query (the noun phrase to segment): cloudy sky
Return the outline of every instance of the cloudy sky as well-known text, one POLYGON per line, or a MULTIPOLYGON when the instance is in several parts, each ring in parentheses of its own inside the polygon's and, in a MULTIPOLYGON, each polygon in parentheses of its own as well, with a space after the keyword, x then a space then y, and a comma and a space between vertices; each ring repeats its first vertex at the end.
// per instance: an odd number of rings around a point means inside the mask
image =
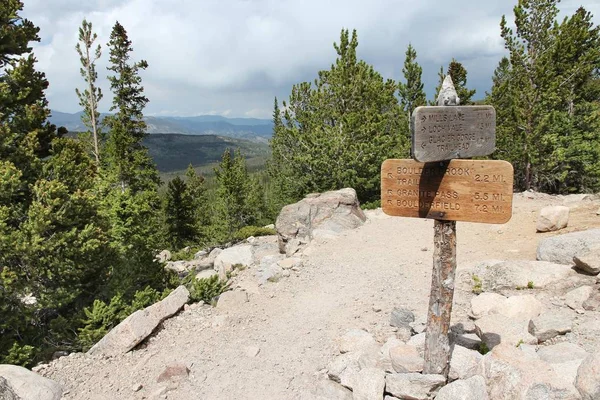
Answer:
MULTIPOLYGON (((468 85, 478 90, 475 98, 481 98, 491 85, 490 77, 504 51, 499 32, 499 23, 503 13, 512 21, 512 9, 517 0, 263 0, 25 0, 24 15, 40 27, 41 42, 33 47, 41 69, 46 73, 51 85, 47 94, 52 109, 74 113, 80 109, 74 90, 84 84, 79 74, 79 62, 75 47, 81 21, 85 18, 92 22, 103 48, 103 56, 96 65, 105 97, 100 105, 101 112, 110 108, 110 94, 106 80, 108 53, 106 45, 112 27, 117 20, 126 28, 134 48, 132 59, 146 59, 150 67, 142 73, 144 87, 150 102, 145 110, 147 115, 185 115, 217 114, 232 117, 270 118, 274 97, 287 100, 293 84, 314 79, 319 70, 328 68, 335 60, 336 54, 332 44, 338 40, 342 28, 357 29, 359 42, 358 54, 386 78, 400 80, 405 51, 409 41, 416 48, 428 96, 432 98, 439 68, 455 58, 468 68, 468 85)), ((571 15, 581 4, 593 13, 596 24, 600 23, 600 0, 564 0, 559 4, 562 15, 571 15)))

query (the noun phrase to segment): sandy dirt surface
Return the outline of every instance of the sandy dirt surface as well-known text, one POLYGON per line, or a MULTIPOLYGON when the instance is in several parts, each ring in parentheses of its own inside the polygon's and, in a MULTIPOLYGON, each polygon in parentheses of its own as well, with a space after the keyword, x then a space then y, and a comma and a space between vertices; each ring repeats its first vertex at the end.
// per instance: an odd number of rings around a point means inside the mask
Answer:
MULTIPOLYGON (((164 323, 157 333, 136 349, 123 356, 111 358, 93 357, 77 354, 57 359, 40 373, 63 384, 67 391, 65 399, 311 399, 314 385, 336 353, 336 339, 351 328, 363 328, 382 341, 395 333, 388 320, 392 309, 401 306, 412 309, 418 320, 425 321, 430 288, 433 248, 433 221, 385 216, 380 210, 367 211, 367 224, 338 238, 311 244, 304 254, 305 264, 300 271, 278 281, 260 287, 255 283, 253 267, 246 269, 235 279, 235 286, 244 288, 248 293, 249 301, 227 310, 204 305, 193 305, 164 323), (175 362, 187 364, 190 376, 178 382, 157 382, 157 378, 166 366, 175 362)), ((513 217, 509 223, 502 225, 458 223, 458 270, 488 259, 508 260, 517 259, 534 260, 538 241, 551 235, 600 227, 599 201, 578 201, 573 197, 563 198, 537 194, 516 194, 514 200, 513 217), (563 205, 571 207, 569 226, 560 232, 539 234, 535 232, 536 216, 544 205, 563 205)), ((589 352, 600 342, 600 324, 588 325, 585 332, 573 332, 589 352)), ((456 290, 453 323, 466 317, 466 307, 472 293, 456 290)))

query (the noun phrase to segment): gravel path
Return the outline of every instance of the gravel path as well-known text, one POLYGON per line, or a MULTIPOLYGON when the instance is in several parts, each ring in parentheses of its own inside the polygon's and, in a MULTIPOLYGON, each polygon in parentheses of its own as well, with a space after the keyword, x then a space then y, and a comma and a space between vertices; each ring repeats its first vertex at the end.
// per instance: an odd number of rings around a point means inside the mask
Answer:
MULTIPOLYGON (((428 300, 432 259, 433 222, 429 220, 388 217, 379 210, 367 211, 368 222, 360 228, 325 242, 313 243, 305 252, 305 267, 288 277, 259 287, 254 281, 252 268, 244 270, 236 279, 236 285, 247 289, 249 301, 229 310, 197 305, 191 306, 163 324, 162 328, 137 349, 123 356, 109 359, 76 354, 57 360, 39 372, 63 384, 68 391, 64 399, 310 399, 313 387, 336 352, 336 338, 352 328, 366 329, 381 341, 393 334, 388 315, 394 307, 403 306, 412 310, 424 322, 428 300), (174 383, 156 382, 165 366, 175 362, 185 363, 190 370, 189 378, 174 383)), ((504 225, 457 223, 459 270, 486 259, 534 259, 538 240, 557 233, 535 234, 535 222, 539 208, 549 204, 564 204, 564 199, 541 195, 515 195, 513 220, 504 225)), ((595 215, 599 202, 583 202, 572 209, 569 227, 561 233, 600 226, 600 216, 595 215)), ((455 322, 463 319, 471 293, 456 291, 453 318, 455 322)))

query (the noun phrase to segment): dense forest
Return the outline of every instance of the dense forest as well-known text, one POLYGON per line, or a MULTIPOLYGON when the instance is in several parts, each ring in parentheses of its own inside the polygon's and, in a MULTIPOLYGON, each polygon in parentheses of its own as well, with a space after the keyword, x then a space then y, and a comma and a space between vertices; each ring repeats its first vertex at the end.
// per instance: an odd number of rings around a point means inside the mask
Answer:
MULTIPOLYGON (((282 206, 298 200, 308 193, 348 187, 355 188, 364 207, 378 206, 380 164, 387 158, 408 158, 410 145, 409 117, 416 107, 427 104, 415 47, 407 46, 402 82, 385 79, 371 65, 357 58, 358 34, 344 29, 334 47, 336 58, 330 69, 317 72, 315 81, 293 85, 288 101, 274 101, 271 154, 266 171, 251 174, 240 150, 224 150, 210 180, 189 167, 184 175, 164 183, 143 141, 148 136, 143 113, 148 102, 139 71, 151 68, 145 60, 134 61, 133 45, 124 26, 116 21, 106 45, 109 61, 108 76, 112 100, 111 115, 101 120, 97 105, 104 95, 97 85, 96 62, 104 53, 90 22, 82 21, 76 50, 81 62, 81 88, 75 88, 84 112, 82 120, 88 131, 75 137, 48 122, 50 111, 45 95, 48 84, 45 74, 37 70, 31 43, 40 40, 38 27, 22 17, 23 3, 18 0, 0 2, 0 362, 30 366, 53 355, 54 351, 84 351, 132 311, 149 305, 183 282, 154 258, 161 249, 177 251, 222 245, 268 231, 260 227, 272 223, 282 206)), ((514 30, 503 16, 499 29, 507 51, 492 76, 492 86, 482 103, 494 105, 497 112, 497 148, 493 157, 510 161, 515 169, 515 190, 531 189, 554 193, 600 191, 600 28, 592 24, 592 15, 583 8, 559 21, 557 0, 520 0, 514 10, 514 30)), ((446 73, 452 76, 462 104, 472 104, 475 91, 468 87, 467 70, 454 58, 440 70, 440 84, 446 73)), ((196 282, 187 278, 183 283, 193 288, 225 288, 225 282, 196 282)))

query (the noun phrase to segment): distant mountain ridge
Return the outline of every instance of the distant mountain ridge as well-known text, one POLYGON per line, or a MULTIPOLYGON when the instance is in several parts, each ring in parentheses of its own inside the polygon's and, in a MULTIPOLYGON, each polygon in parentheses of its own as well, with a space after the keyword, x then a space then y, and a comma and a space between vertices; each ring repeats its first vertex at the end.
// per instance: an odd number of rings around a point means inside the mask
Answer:
MULTIPOLYGON (((215 135, 261 142, 267 142, 272 135, 273 125, 271 120, 250 118, 230 118, 213 115, 203 115, 191 117, 157 117, 151 116, 145 117, 149 134, 171 134, 194 135, 215 135)), ((88 130, 81 120, 82 112, 74 113, 68 113, 52 110, 49 121, 58 126, 63 126, 72 132, 80 132, 88 130)), ((109 114, 100 114, 102 119, 109 114)))

